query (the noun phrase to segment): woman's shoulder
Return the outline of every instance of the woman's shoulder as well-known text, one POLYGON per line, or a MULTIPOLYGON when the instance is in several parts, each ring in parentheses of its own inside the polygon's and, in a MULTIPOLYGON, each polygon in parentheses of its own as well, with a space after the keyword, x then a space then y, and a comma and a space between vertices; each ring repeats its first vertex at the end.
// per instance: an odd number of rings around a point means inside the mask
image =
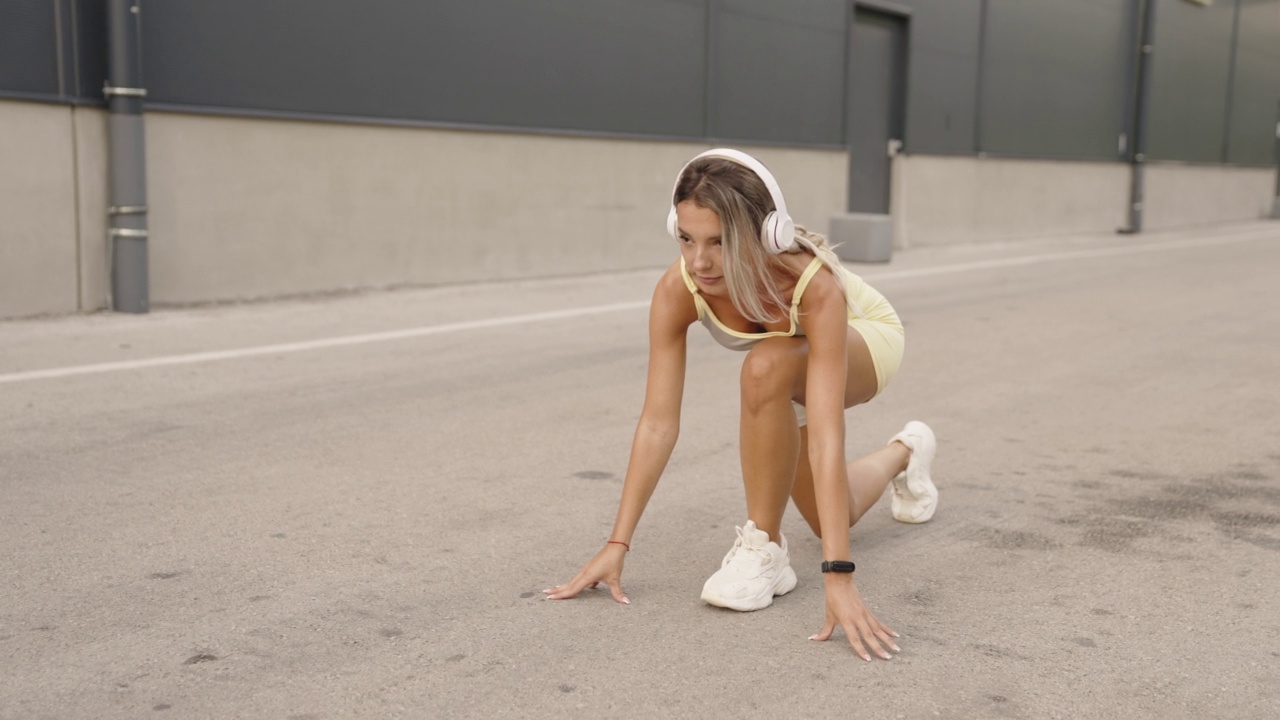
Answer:
POLYGON ((809 311, 827 304, 835 304, 843 306, 846 302, 845 287, 846 280, 843 276, 843 267, 838 265, 834 267, 810 253, 803 253, 803 260, 799 261, 800 273, 797 290, 800 294, 800 303, 802 310, 809 311))
POLYGON ((686 277, 687 277, 682 258, 677 258, 663 273, 657 282, 656 291, 667 292, 682 291, 686 294, 690 294, 686 277))
POLYGON ((808 251, 803 251, 779 256, 784 266, 793 278, 797 291, 804 293, 809 285, 823 278, 840 282, 844 282, 829 265, 823 259, 808 251))
POLYGON ((677 260, 665 270, 656 283, 653 298, 653 307, 655 312, 661 310, 675 322, 688 326, 698 320, 697 308, 691 291, 686 280, 681 259, 677 260))

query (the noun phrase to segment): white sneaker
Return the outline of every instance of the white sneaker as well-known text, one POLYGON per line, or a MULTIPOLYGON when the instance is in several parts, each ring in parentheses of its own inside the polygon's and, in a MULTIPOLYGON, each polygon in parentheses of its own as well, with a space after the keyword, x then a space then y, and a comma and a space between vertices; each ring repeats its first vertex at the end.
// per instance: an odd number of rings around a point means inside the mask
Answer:
POLYGON ((911 452, 906 470, 892 479, 892 515, 896 520, 906 523, 924 523, 931 519, 937 509, 938 491, 931 478, 930 467, 935 456, 937 445, 935 435, 929 426, 919 421, 911 421, 888 442, 901 441, 911 452))
POLYGON ((708 579, 704 586, 701 598, 709 604, 741 611, 752 611, 770 606, 775 595, 783 595, 794 589, 797 583, 796 575, 790 565, 785 537, 781 537, 782 545, 770 541, 767 533, 758 529, 753 521, 748 520, 744 527, 735 527, 738 537, 734 545, 722 561, 722 567, 708 579))

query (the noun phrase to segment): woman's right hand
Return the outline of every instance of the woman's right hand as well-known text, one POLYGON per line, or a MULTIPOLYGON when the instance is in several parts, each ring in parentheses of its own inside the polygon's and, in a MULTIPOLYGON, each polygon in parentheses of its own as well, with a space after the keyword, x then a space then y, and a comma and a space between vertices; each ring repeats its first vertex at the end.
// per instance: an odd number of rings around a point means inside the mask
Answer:
POLYGON ((568 582, 543 591, 547 599, 558 600, 576 597, 585 587, 595 588, 600 582, 604 582, 610 590, 615 601, 625 604, 630 604, 630 600, 624 595, 620 582, 626 550, 623 545, 612 543, 606 545, 589 561, 584 566, 574 578, 568 582))

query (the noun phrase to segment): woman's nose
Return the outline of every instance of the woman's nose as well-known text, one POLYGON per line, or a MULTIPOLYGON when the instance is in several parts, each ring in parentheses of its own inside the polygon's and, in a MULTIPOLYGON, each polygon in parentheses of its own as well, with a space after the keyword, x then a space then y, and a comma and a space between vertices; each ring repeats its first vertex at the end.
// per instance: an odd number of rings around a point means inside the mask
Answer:
POLYGON ((700 269, 707 269, 710 265, 710 260, 706 249, 700 247, 696 247, 694 253, 694 267, 700 269))

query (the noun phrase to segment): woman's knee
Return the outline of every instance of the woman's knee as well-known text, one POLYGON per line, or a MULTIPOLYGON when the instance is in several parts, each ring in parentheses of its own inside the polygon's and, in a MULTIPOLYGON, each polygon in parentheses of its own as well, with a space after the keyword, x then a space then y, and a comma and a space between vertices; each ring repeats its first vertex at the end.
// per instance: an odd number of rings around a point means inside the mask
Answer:
POLYGON ((790 340, 782 338, 773 338, 761 342, 749 351, 743 364, 741 376, 741 390, 744 406, 748 409, 754 409, 772 402, 790 402, 793 398, 797 380, 797 374, 802 365, 797 360, 796 349, 785 342, 772 342, 776 340, 790 340))

